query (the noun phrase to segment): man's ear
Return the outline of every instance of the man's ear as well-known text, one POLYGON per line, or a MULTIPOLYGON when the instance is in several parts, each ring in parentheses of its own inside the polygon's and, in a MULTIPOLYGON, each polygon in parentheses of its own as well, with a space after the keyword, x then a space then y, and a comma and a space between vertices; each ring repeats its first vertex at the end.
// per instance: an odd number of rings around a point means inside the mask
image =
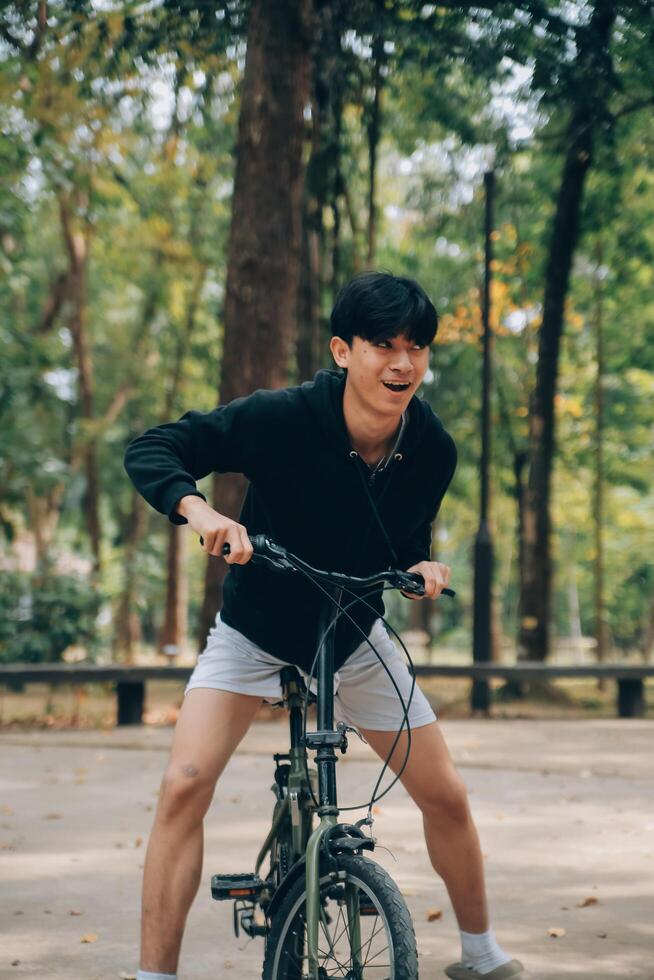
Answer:
POLYGON ((330 350, 337 365, 342 368, 347 369, 349 361, 349 357, 351 352, 351 348, 347 342, 338 336, 333 336, 330 341, 330 350))

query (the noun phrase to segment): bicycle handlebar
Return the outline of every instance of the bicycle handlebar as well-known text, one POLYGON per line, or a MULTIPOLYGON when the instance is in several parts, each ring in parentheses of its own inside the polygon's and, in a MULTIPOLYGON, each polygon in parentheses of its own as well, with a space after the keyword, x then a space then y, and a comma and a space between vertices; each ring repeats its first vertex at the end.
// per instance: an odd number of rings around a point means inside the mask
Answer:
MULTIPOLYGON (((371 588, 376 585, 386 584, 403 592, 418 596, 424 596, 424 580, 421 574, 390 569, 365 577, 350 576, 341 573, 316 569, 269 538, 264 535, 252 535, 250 539, 254 552, 252 560, 260 559, 279 571, 294 572, 301 570, 312 577, 328 584, 347 589, 371 588)), ((440 594, 452 597, 456 595, 455 590, 443 588, 440 594)), ((224 556, 230 554, 230 546, 226 543, 221 550, 224 556)), ((199 543, 204 543, 202 536, 199 543)))

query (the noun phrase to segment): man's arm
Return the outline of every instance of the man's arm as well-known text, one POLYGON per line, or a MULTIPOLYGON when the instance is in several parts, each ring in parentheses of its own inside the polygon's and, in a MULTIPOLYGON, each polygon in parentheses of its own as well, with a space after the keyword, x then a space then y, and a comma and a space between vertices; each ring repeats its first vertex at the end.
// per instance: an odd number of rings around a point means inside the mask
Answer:
POLYGON ((271 392, 258 392, 246 398, 241 398, 208 413, 188 412, 179 421, 154 427, 132 441, 127 448, 124 463, 127 472, 138 491, 154 509, 168 516, 173 524, 187 524, 187 516, 177 509, 181 498, 192 496, 206 502, 195 482, 213 472, 241 472, 251 480, 264 464, 270 442, 268 436, 271 392))
POLYGON ((457 451, 453 438, 444 431, 444 436, 438 447, 437 460, 440 472, 444 474, 440 481, 428 519, 422 523, 405 543, 400 552, 401 566, 405 570, 421 574, 425 582, 425 595, 420 597, 409 595, 408 598, 436 598, 450 582, 450 567, 441 563, 431 561, 432 525, 439 511, 442 501, 454 475, 457 463, 457 451))

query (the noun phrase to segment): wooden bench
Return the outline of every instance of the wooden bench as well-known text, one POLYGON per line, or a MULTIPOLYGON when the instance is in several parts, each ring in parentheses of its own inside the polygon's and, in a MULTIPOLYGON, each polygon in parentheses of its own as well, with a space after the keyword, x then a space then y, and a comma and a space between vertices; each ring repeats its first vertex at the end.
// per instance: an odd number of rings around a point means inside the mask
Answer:
POLYGON ((416 677, 424 676, 463 677, 478 681, 498 678, 508 681, 526 682, 559 678, 582 677, 605 678, 617 681, 616 707, 618 716, 622 718, 644 717, 645 711, 645 699, 644 682, 647 677, 654 677, 654 664, 632 665, 608 664, 576 665, 551 665, 546 663, 525 661, 514 665, 504 665, 492 663, 481 663, 461 665, 415 665, 416 677))
MULTIPOLYGON (((58 664, 0 664, 0 685, 15 688, 27 683, 76 684, 113 682, 117 699, 117 725, 141 724, 145 699, 145 685, 148 680, 160 679, 187 681, 193 667, 171 665, 151 666, 75 664, 62 663, 58 664)), ((514 665, 485 664, 439 665, 419 664, 415 666, 416 677, 464 677, 472 681, 496 678, 526 682, 571 677, 602 677, 617 681, 616 713, 622 718, 642 717, 645 713, 644 680, 648 677, 654 677, 654 665, 629 665, 609 664, 562 666, 529 662, 514 665)))

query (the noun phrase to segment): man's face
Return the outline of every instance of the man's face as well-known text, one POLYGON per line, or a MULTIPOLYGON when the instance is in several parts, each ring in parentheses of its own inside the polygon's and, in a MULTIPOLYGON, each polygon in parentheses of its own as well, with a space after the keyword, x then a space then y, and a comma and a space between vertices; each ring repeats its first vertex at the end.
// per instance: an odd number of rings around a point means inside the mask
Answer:
POLYGON ((399 417, 422 381, 428 366, 429 347, 418 345, 403 334, 383 341, 370 341, 354 336, 351 348, 343 339, 336 337, 332 338, 330 347, 336 363, 347 370, 347 385, 360 403, 367 408, 386 415, 399 417))

